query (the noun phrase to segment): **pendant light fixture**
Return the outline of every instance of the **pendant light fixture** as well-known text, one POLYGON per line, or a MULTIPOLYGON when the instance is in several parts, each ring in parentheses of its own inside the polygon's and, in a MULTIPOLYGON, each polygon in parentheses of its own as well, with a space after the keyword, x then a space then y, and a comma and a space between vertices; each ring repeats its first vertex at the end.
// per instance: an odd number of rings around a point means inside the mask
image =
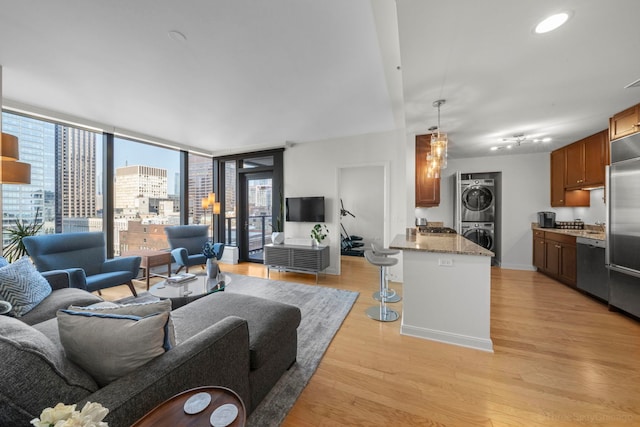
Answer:
POLYGON ((436 159, 440 169, 443 169, 447 167, 447 149, 448 143, 447 134, 440 131, 440 108, 446 101, 443 99, 433 101, 432 105, 438 109, 438 124, 436 132, 432 133, 430 146, 431 150, 431 156, 435 161, 436 159))
POLYGON ((0 184, 31 184, 31 164, 18 161, 19 157, 18 137, 5 133, 1 133, 0 150, 0 184))

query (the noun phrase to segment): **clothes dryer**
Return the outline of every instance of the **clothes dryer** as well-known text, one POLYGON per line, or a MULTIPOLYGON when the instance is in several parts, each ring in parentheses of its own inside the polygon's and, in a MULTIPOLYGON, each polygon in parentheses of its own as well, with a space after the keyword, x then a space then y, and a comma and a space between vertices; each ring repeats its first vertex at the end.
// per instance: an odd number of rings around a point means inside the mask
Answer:
POLYGON ((494 251, 495 247, 495 242, 494 223, 477 223, 463 222, 461 226, 461 232, 462 236, 472 241, 482 247, 491 251, 494 251))
POLYGON ((464 180, 460 181, 461 207, 461 222, 495 222, 495 187, 493 179, 473 179, 471 180, 464 180))

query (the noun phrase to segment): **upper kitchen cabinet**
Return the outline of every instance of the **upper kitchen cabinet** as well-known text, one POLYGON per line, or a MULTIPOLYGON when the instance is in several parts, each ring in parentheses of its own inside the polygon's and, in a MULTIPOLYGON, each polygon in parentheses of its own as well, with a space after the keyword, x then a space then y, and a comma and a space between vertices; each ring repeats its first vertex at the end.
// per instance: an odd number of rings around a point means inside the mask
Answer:
POLYGON ((640 104, 638 104, 614 115, 609 121, 609 137, 611 141, 640 131, 640 104))
POLYGON ((431 134, 426 135, 416 135, 415 156, 415 207, 434 207, 439 205, 440 201, 440 178, 427 178, 427 155, 430 151, 431 134))
POLYGON ((569 145, 565 147, 566 151, 566 175, 565 187, 569 189, 593 188, 605 185, 605 168, 609 163, 609 144, 607 131, 604 130, 595 134, 569 145))
POLYGON ((552 207, 586 207, 590 206, 590 195, 588 191, 584 190, 567 190, 566 181, 568 147, 565 147, 552 152, 550 157, 551 165, 551 186, 550 190, 552 207))

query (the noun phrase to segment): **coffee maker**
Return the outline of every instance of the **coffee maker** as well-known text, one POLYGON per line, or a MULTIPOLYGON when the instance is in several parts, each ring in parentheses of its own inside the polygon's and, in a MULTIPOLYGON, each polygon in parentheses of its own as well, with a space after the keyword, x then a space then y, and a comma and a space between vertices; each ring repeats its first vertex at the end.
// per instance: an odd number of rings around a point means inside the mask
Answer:
POLYGON ((542 228, 554 228, 555 226, 555 220, 556 216, 555 212, 543 211, 537 213, 538 215, 538 226, 542 228))

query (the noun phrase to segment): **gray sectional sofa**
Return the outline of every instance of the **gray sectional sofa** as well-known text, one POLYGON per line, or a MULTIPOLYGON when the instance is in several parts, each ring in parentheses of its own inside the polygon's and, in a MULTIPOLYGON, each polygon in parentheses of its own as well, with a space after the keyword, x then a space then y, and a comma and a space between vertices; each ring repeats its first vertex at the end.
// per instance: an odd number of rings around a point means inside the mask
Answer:
POLYGON ((207 385, 215 385, 227 387, 237 392, 244 402, 248 413, 252 412, 282 375, 296 361, 297 343, 297 328, 301 319, 300 310, 294 306, 251 296, 221 292, 209 295, 173 311, 171 315, 175 331, 176 346, 127 375, 100 388, 91 376, 66 358, 60 340, 55 312, 59 309, 74 305, 87 305, 102 300, 96 296, 82 290, 65 288, 58 279, 53 292, 31 312, 19 319, 0 315, 0 358, 2 362, 0 388, 0 425, 26 425, 44 409, 60 402, 68 404, 77 403, 79 409, 88 401, 100 403, 111 411, 105 420, 112 427, 129 426, 160 403, 174 395, 190 388, 207 385))

